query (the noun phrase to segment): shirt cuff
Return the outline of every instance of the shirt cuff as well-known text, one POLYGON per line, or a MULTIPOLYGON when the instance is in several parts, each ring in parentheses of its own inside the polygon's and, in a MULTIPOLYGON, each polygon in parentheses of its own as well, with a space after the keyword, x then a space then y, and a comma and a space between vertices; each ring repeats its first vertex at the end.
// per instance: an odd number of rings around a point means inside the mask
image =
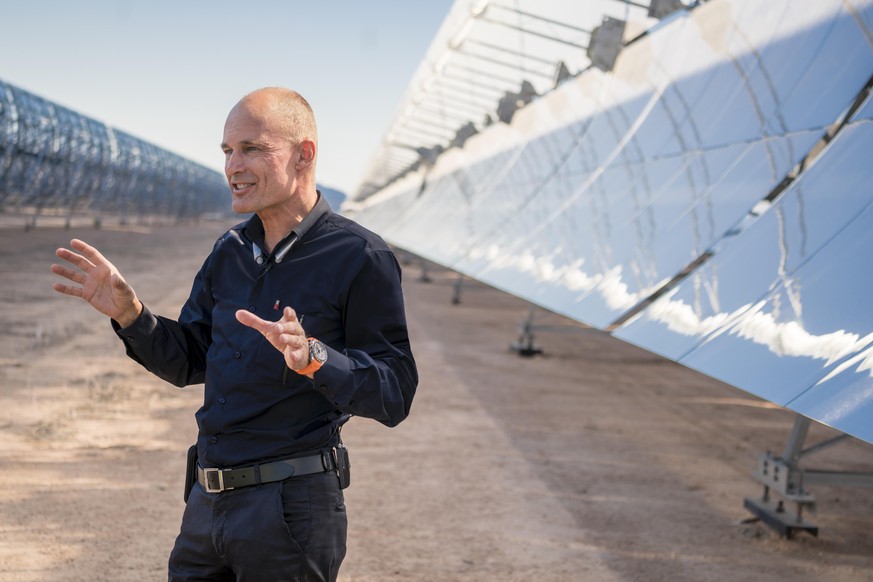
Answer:
POLYGON ((127 343, 133 343, 148 336, 153 332, 157 325, 157 319, 148 309, 144 304, 142 311, 135 321, 128 327, 122 328, 117 321, 111 319, 111 324, 116 333, 121 339, 127 343))
POLYGON ((343 394, 342 387, 347 386, 351 368, 351 361, 346 355, 328 346, 325 346, 328 352, 328 358, 322 367, 313 374, 313 383, 315 390, 321 393, 339 408, 346 408, 349 403, 345 401, 349 396, 343 394))

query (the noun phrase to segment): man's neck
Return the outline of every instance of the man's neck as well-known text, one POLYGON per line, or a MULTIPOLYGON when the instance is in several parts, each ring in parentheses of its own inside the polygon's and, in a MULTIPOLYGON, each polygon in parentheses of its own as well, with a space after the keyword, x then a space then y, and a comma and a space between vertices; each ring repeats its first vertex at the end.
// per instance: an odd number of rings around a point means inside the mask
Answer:
POLYGON ((317 195, 314 191, 311 195, 297 197, 284 206, 277 208, 272 208, 268 211, 258 213, 264 230, 264 237, 265 251, 270 254, 276 246, 295 229, 313 209, 317 201, 317 195))

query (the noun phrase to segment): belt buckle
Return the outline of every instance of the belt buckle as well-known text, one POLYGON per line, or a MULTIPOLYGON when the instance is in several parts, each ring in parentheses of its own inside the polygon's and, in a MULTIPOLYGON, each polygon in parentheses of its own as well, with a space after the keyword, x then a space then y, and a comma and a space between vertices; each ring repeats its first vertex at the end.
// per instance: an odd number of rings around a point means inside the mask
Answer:
POLYGON ((224 488, 223 469, 213 468, 206 469, 203 469, 206 489, 207 493, 220 493, 230 488, 224 488), (214 488, 211 486, 210 473, 217 475, 218 488, 214 488))

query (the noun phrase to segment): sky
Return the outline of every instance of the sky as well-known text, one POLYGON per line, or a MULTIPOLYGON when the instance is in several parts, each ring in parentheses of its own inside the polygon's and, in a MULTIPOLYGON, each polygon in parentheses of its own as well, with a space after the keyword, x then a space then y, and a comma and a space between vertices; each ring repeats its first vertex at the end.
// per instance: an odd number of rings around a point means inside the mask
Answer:
POLYGON ((319 131, 318 183, 350 194, 355 191, 397 110, 407 86, 451 6, 452 0, 331 0, 305 2, 301 0, 150 0, 145 2, 97 0, 0 0, 0 79, 221 172, 224 158, 219 147, 227 111, 246 93, 263 86, 285 86, 299 91, 315 110, 319 131))

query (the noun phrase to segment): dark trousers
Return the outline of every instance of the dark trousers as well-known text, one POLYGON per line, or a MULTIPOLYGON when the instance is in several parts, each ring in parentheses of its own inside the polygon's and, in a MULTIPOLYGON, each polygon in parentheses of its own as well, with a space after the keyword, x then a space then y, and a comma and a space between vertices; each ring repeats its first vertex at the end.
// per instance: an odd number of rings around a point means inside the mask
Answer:
POLYGON ((228 581, 245 582, 290 581, 334 581, 346 552, 347 521, 343 493, 334 472, 326 472, 214 494, 207 493, 201 485, 195 484, 186 506, 180 532, 169 560, 169 581, 228 581))

